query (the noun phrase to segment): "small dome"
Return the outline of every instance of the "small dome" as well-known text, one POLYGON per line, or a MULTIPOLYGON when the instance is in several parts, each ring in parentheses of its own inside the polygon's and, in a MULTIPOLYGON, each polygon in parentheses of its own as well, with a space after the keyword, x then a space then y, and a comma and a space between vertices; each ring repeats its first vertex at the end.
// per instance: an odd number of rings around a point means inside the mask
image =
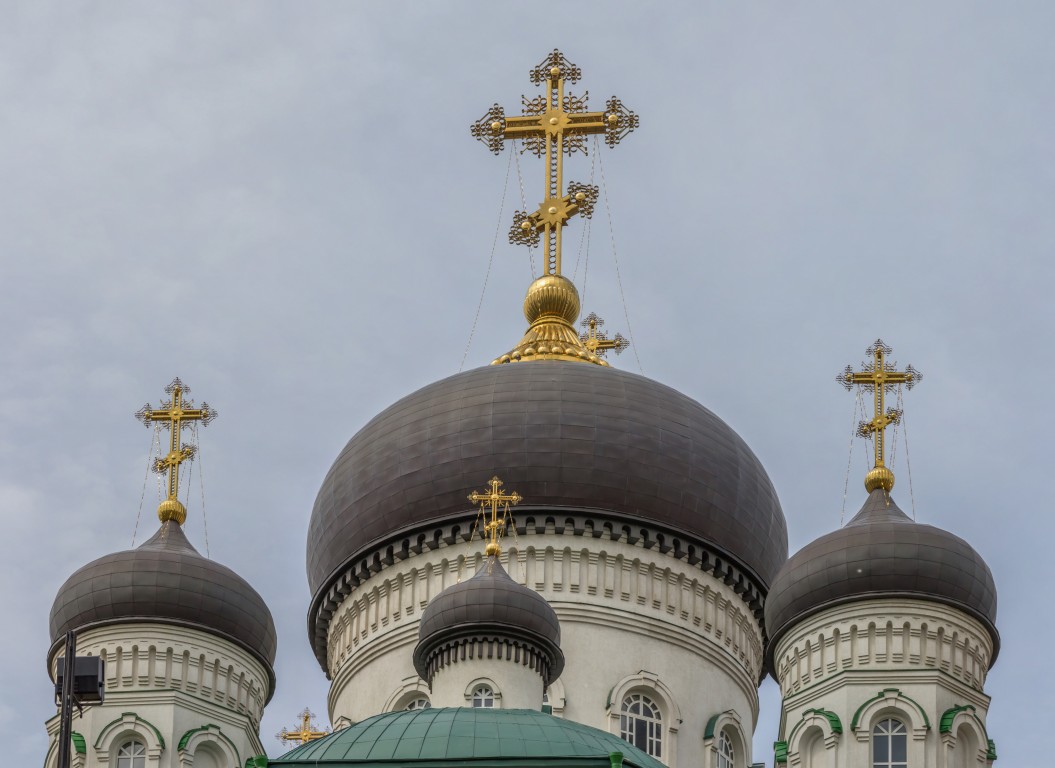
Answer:
POLYGON ((286 766, 324 765, 332 768, 386 764, 412 766, 472 765, 486 768, 511 765, 545 768, 555 765, 609 766, 612 753, 623 754, 623 765, 633 768, 664 768, 660 762, 614 734, 534 710, 476 708, 430 708, 380 714, 301 746, 281 757, 268 762, 275 768, 286 766))
POLYGON ((474 517, 465 495, 492 475, 499 475, 525 499, 516 511, 522 517, 538 512, 584 512, 642 524, 654 524, 704 543, 742 568, 764 591, 787 556, 787 529, 777 496, 762 465, 744 441, 715 414, 682 393, 638 374, 579 362, 544 360, 477 368, 431 384, 386 408, 349 441, 324 479, 312 513, 307 542, 307 567, 316 620, 327 590, 357 558, 416 529, 444 521, 474 517))
POLYGON ((240 645, 264 664, 274 689, 273 666, 277 643, 275 626, 270 612, 259 594, 243 579, 227 567, 201 556, 190 543, 176 520, 164 521, 156 534, 137 548, 104 556, 80 568, 59 589, 50 614, 50 631, 53 654, 59 649, 66 632, 100 625, 138 621, 166 623, 190 627, 223 637, 240 645))
POLYGON ((450 642, 481 636, 503 637, 532 644, 547 657, 547 672, 544 676, 547 685, 559 676, 563 668, 564 658, 560 648, 560 627, 555 611, 541 595, 529 588, 514 581, 507 573, 497 558, 488 558, 472 578, 447 588, 429 602, 423 613, 419 626, 419 642, 414 653, 414 664, 421 677, 429 681, 429 660, 434 650, 450 642))
POLYGON ((847 525, 812 542, 790 558, 775 579, 765 606, 765 621, 769 636, 769 655, 782 636, 797 622, 828 607, 863 599, 903 596, 945 603, 962 610, 980 621, 994 640, 994 662, 1000 645, 996 624, 997 593, 992 575, 983 558, 965 541, 947 531, 912 521, 881 488, 872 491, 861 510, 847 525))

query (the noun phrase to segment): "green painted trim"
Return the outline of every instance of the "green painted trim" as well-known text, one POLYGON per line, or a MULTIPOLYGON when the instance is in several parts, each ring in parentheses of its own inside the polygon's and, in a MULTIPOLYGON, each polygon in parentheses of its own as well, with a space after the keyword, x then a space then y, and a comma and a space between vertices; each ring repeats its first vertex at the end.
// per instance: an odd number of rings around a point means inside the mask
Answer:
POLYGON ((622 768, 624 756, 622 752, 612 752, 609 756, 611 768, 622 768))
POLYGON ((197 728, 191 729, 184 733, 178 742, 177 749, 181 751, 185 749, 187 744, 192 736, 198 732, 208 731, 211 728, 215 728, 217 735, 225 741, 235 753, 236 763, 241 761, 238 750, 234 743, 222 730, 218 725, 211 723, 207 723, 197 728))
POLYGON ((134 712, 124 712, 117 718, 106 724, 100 731, 96 741, 93 746, 98 749, 103 736, 110 727, 117 723, 121 722, 125 717, 129 716, 133 717, 136 721, 148 726, 154 733, 163 751, 166 747, 164 739, 159 729, 147 720, 140 717, 134 712))
POLYGON ((805 724, 807 717, 812 714, 818 715, 828 720, 831 730, 836 734, 843 734, 843 727, 840 719, 836 713, 823 709, 817 708, 805 710, 800 719, 791 730, 787 738, 788 743, 794 740, 795 736, 800 728, 805 724))
POLYGON ((840 719, 836 713, 818 708, 804 711, 803 716, 810 714, 816 714, 825 717, 829 722, 832 732, 836 734, 843 734, 843 727, 840 719))
POLYGON ((991 762, 998 759, 997 752, 995 741, 992 739, 988 739, 988 749, 986 759, 991 762))
POLYGON ((71 738, 75 751, 80 754, 86 754, 86 742, 83 735, 75 731, 71 732, 71 738))
POLYGON ((902 692, 897 688, 884 688, 877 695, 867 700, 859 706, 854 715, 851 722, 851 730, 856 732, 858 728, 860 716, 863 710, 871 703, 881 699, 886 698, 886 694, 891 693, 895 693, 897 698, 907 701, 914 705, 921 715, 924 722, 925 728, 929 730, 931 726, 929 719, 924 709, 913 699, 902 692))
POLYGON ((610 709, 612 705, 612 696, 615 690, 615 685, 609 691, 607 696, 606 705, 606 709, 610 709))
POLYGON ((972 705, 959 705, 946 710, 940 718, 939 733, 951 733, 952 724, 956 716, 961 712, 969 710, 974 713, 976 708, 972 705))
POLYGON ((774 748, 774 762, 777 764, 786 764, 788 760, 788 741, 776 741, 773 746, 774 748))
POLYGON ((245 764, 245 768, 268 768, 268 759, 266 755, 261 755, 248 758, 245 764))
POLYGON ((712 716, 708 721, 705 728, 704 739, 710 739, 714 737, 715 729, 718 719, 722 713, 719 713, 712 716))

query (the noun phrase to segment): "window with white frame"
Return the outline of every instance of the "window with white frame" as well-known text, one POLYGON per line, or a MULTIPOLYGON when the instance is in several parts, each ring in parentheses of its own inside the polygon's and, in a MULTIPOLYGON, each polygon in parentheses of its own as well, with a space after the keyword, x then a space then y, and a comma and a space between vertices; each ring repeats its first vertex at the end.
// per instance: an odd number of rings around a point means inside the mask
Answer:
POLYGON ((660 758, 662 754, 662 717, 658 705, 646 695, 639 693, 632 693, 623 700, 620 712, 620 737, 653 757, 660 758))
POLYGON ((116 768, 145 768, 146 764, 146 748, 141 742, 134 740, 123 743, 118 751, 117 755, 116 768))
POLYGON ((886 718, 876 723, 872 733, 872 768, 907 768, 907 728, 901 721, 891 718, 886 718))
POLYGON ((722 730, 719 735, 718 741, 717 764, 717 768, 735 768, 735 752, 732 740, 726 731, 722 730))
POLYGON ((495 698, 493 690, 489 685, 480 685, 474 688, 471 699, 472 707, 477 708, 495 708, 495 698))
POLYGON ((408 701, 404 708, 406 711, 421 709, 427 709, 432 707, 431 703, 427 697, 416 697, 408 701))

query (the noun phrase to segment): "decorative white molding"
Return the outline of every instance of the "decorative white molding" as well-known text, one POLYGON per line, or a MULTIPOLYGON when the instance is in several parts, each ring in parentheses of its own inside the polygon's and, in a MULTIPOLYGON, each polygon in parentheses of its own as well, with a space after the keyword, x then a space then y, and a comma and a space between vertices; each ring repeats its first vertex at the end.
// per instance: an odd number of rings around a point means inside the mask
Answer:
POLYGON ((106 661, 106 693, 164 690, 174 690, 250 717, 254 725, 259 723, 267 693, 268 677, 259 661, 234 644, 200 631, 167 625, 144 623, 130 623, 91 628, 78 636, 78 650, 85 655, 97 655, 106 661))
MULTIPOLYGON (((690 630, 732 659, 748 680, 757 681, 761 674, 763 639, 752 613, 735 592, 724 583, 674 557, 620 542, 607 541, 602 551, 533 545, 520 550, 513 548, 502 557, 510 577, 538 591, 551 602, 572 601, 600 607, 609 606, 690 630)), ((327 646, 327 659, 331 677, 336 679, 347 664, 376 637, 401 626, 416 625, 422 611, 431 598, 450 585, 472 576, 482 561, 482 554, 474 550, 453 557, 448 556, 429 562, 441 552, 412 555, 362 583, 347 596, 334 611, 327 646)), ((562 545, 567 541, 554 537, 562 545)))
POLYGON ((867 600, 834 608, 804 620, 783 637, 774 652, 775 675, 786 698, 846 670, 936 669, 944 671, 978 692, 982 691, 993 651, 991 637, 979 622, 962 612, 942 604, 906 598, 900 599, 867 600))

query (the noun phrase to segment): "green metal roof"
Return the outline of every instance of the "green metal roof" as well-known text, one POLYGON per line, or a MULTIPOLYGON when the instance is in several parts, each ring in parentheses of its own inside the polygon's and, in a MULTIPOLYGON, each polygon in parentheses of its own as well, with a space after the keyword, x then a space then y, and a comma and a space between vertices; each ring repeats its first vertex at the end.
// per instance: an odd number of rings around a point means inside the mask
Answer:
POLYGON ((325 765, 334 768, 342 766, 382 766, 413 765, 419 768, 470 762, 475 766, 570 766, 611 765, 613 753, 621 753, 624 764, 641 768, 664 768, 660 762, 616 736, 607 732, 537 711, 472 708, 431 708, 381 714, 297 748, 278 759, 269 761, 269 766, 325 765))

